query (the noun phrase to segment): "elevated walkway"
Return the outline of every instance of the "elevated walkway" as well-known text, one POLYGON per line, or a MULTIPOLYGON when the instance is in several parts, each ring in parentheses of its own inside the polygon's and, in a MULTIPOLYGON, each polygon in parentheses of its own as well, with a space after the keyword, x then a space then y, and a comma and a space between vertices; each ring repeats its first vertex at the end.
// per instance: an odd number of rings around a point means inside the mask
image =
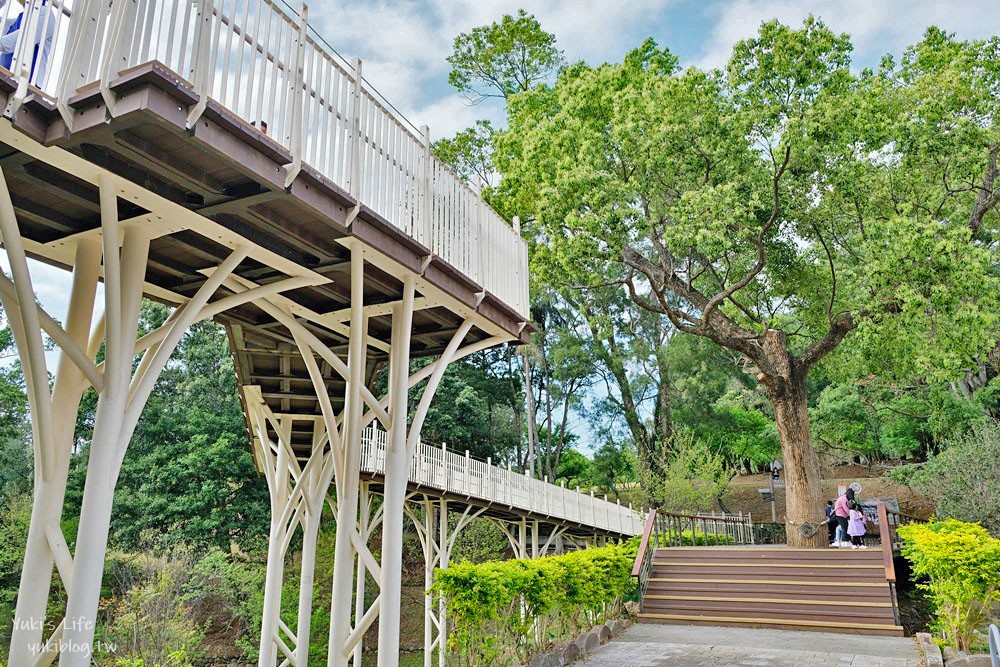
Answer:
MULTIPOLYGON (((444 449, 419 443, 409 469, 409 489, 412 494, 451 500, 454 507, 460 511, 472 506, 480 515, 508 522, 517 522, 522 520, 543 522, 548 528, 559 527, 568 536, 622 539, 641 534, 644 523, 642 515, 628 506, 602 498, 524 475, 517 472, 444 449)), ((386 433, 379 429, 370 428, 364 432, 361 459, 361 473, 377 485, 384 476, 386 433)))

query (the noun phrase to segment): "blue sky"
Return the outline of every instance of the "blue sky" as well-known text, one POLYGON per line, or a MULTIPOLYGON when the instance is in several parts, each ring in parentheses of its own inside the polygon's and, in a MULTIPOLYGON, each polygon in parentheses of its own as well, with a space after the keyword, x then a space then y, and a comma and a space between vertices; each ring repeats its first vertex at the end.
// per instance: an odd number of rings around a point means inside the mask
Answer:
POLYGON ((936 24, 965 38, 985 37, 1000 32, 1000 14, 996 0, 844 0, 840 2, 817 0, 547 0, 532 2, 512 0, 357 0, 336 3, 324 0, 310 6, 310 22, 345 56, 363 58, 366 77, 416 125, 429 124, 433 137, 449 136, 481 117, 501 120, 503 113, 499 105, 486 103, 471 108, 449 87, 447 58, 455 35, 494 21, 521 8, 536 16, 544 29, 555 34, 568 59, 598 63, 618 60, 649 35, 678 55, 683 66, 717 67, 724 65, 733 43, 754 33, 761 22, 774 18, 796 25, 810 12, 823 18, 833 29, 853 35, 857 68, 876 64, 885 52, 898 53, 908 44, 918 41, 926 26, 936 24))

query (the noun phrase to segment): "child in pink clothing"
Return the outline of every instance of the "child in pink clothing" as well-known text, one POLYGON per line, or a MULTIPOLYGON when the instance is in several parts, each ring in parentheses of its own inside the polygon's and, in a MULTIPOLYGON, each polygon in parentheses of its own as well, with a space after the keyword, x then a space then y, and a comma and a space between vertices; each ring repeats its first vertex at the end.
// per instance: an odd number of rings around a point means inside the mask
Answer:
POLYGON ((866 534, 865 518, 860 505, 856 502, 851 505, 849 512, 848 534, 851 538, 852 549, 867 548, 862 542, 862 536, 866 534))

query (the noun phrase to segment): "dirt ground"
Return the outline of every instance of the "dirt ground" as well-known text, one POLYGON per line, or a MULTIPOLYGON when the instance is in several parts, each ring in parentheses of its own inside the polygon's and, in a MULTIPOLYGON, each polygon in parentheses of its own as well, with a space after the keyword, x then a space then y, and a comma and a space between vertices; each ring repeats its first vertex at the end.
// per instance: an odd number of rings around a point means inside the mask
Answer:
MULTIPOLYGON (((927 519, 935 510, 931 500, 916 493, 909 487, 897 484, 886 477, 877 476, 880 471, 870 470, 866 465, 839 466, 827 471, 822 483, 824 498, 836 499, 839 485, 849 485, 857 481, 862 488, 858 496, 861 500, 879 498, 897 498, 901 512, 927 519)), ((764 502, 758 489, 768 488, 769 474, 740 476, 734 479, 723 499, 724 508, 717 506, 711 509, 733 512, 748 512, 765 520, 769 519, 771 514, 770 503, 764 502)), ((785 511, 785 490, 780 485, 775 488, 777 519, 783 522, 785 511)))

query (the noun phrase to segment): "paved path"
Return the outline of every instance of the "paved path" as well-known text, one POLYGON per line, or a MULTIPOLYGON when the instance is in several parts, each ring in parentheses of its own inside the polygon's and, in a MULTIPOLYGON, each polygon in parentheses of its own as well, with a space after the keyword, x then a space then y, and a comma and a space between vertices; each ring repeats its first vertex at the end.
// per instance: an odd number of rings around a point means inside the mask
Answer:
POLYGON ((750 667, 917 667, 923 664, 916 642, 909 638, 865 636, 778 630, 667 625, 637 624, 590 655, 584 664, 588 667, 750 667))

